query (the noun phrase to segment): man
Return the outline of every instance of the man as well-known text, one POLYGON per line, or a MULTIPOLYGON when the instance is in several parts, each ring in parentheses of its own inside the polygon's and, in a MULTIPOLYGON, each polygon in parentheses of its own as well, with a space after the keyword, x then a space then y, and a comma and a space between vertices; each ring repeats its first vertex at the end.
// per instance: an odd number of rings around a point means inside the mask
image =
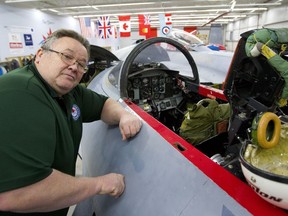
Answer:
POLYGON ((90 122, 100 119, 109 124, 118 124, 124 141, 137 134, 141 127, 141 122, 135 115, 131 114, 121 107, 116 101, 89 90, 78 84, 87 69, 86 64, 89 58, 89 42, 74 31, 62 29, 54 32, 37 52, 33 61, 24 67, 8 73, 0 78, 0 153, 1 157, 0 170, 0 215, 16 215, 25 213, 29 215, 33 213, 51 215, 66 215, 69 207, 91 196, 98 194, 107 194, 118 197, 123 193, 125 187, 124 175, 113 173, 97 177, 74 177, 76 160, 82 133, 82 122, 90 122))

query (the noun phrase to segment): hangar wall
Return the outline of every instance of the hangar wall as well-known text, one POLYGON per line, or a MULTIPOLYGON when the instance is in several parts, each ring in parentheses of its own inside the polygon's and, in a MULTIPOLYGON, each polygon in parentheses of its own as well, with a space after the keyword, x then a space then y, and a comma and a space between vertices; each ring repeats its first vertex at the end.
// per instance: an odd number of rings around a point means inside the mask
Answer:
POLYGON ((280 6, 282 7, 277 7, 269 10, 260 15, 241 20, 227 25, 224 31, 225 33, 224 37, 225 39, 225 43, 227 50, 234 51, 240 38, 240 34, 247 31, 254 29, 265 27, 274 28, 284 28, 284 27, 288 28, 288 6, 287 4, 285 5, 280 6))
MULTIPOLYGON (((30 55, 35 53, 44 37, 42 36, 46 36, 50 29, 54 30, 65 27, 66 28, 70 28, 80 32, 80 29, 78 20, 71 17, 55 16, 37 10, 25 9, 20 9, 0 4, 0 47, 1 45, 0 54, 0 62, 5 60, 8 57, 23 55, 30 55), (12 49, 9 46, 9 35, 11 32, 17 34, 18 32, 23 34, 24 33, 31 34, 34 44, 29 46, 24 46, 20 49, 12 49)), ((257 28, 266 27, 288 27, 288 20, 287 18, 288 10, 287 4, 267 11, 260 15, 241 20, 227 25, 223 27, 223 37, 224 41, 223 43, 229 51, 233 51, 235 48, 240 37, 240 34, 246 31, 257 28)), ((142 38, 138 34, 138 32, 132 32, 130 38, 124 38, 118 39, 110 43, 99 39, 90 41, 93 44, 104 46, 111 46, 115 49, 121 48, 129 45, 135 42, 136 40, 142 38)), ((198 30, 205 34, 209 34, 209 28, 205 27, 198 30)))
POLYGON ((0 5, 0 48, 0 62, 5 61, 7 57, 28 55, 33 54, 36 52, 40 45, 41 41, 43 41, 43 36, 47 36, 50 28, 54 30, 63 27, 70 28, 80 32, 79 21, 71 17, 65 17, 53 16, 46 13, 43 13, 38 10, 20 9, 4 5, 0 5), (9 37, 20 35, 23 37, 23 33, 31 36, 33 40, 33 44, 28 46, 22 45, 24 47, 13 48, 9 42, 9 37))

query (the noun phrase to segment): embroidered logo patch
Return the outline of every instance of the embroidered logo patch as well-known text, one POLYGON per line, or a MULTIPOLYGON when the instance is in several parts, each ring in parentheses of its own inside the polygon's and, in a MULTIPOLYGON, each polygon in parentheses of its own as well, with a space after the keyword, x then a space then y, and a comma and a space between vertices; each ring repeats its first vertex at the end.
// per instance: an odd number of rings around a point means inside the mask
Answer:
POLYGON ((72 109, 71 116, 72 114, 72 116, 75 121, 78 120, 79 116, 80 118, 80 108, 75 104, 73 104, 72 109))

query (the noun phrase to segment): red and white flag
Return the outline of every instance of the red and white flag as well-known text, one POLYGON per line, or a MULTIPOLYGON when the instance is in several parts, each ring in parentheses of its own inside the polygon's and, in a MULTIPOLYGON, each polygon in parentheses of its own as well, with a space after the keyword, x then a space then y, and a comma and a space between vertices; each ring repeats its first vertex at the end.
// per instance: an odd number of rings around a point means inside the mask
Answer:
POLYGON ((91 22, 90 18, 86 17, 80 17, 79 20, 80 25, 81 35, 86 38, 91 38, 93 36, 92 33, 91 26, 91 22))
POLYGON ((138 15, 139 29, 139 35, 145 36, 150 34, 150 15, 138 15))
POLYGON ((118 16, 119 22, 119 27, 120 37, 130 37, 131 31, 131 27, 130 16, 118 16))
POLYGON ((168 25, 172 25, 172 18, 171 14, 165 14, 165 24, 168 25))
POLYGON ((172 23, 171 14, 159 14, 160 31, 158 32, 160 32, 160 36, 162 37, 166 37, 171 32, 172 28, 172 23))
POLYGON ((118 38, 118 36, 117 29, 115 25, 112 25, 111 28, 112 36, 113 34, 114 38, 118 38))

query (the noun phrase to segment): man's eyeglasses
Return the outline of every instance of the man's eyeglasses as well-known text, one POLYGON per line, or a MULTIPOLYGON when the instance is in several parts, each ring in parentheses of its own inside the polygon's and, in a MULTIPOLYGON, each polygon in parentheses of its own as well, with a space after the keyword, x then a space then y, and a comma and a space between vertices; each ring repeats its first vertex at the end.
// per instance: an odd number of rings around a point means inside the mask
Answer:
POLYGON ((69 54, 56 51, 52 49, 45 49, 48 51, 56 53, 59 55, 60 55, 61 60, 65 63, 69 65, 72 65, 76 63, 77 62, 77 67, 78 71, 80 71, 82 73, 86 73, 88 71, 88 67, 87 67, 86 63, 77 61, 74 56, 73 56, 69 54))

